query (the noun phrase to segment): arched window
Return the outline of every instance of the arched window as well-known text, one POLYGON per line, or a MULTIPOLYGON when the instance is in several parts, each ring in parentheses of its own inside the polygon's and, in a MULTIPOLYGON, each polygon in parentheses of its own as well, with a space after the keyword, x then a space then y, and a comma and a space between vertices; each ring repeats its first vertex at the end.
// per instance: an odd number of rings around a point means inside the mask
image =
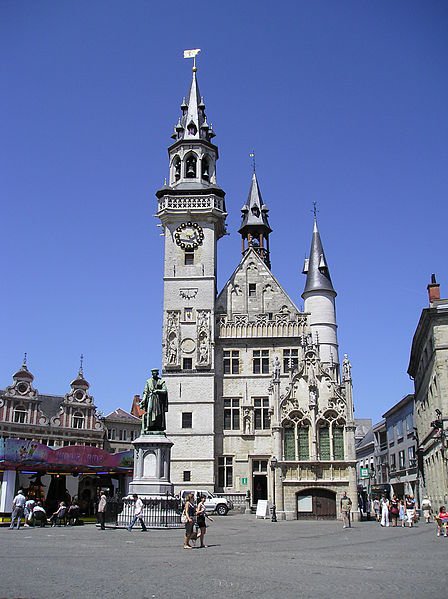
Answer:
POLYGON ((344 460, 344 430, 342 426, 335 426, 333 429, 333 455, 335 460, 344 460))
POLYGON ((285 426, 284 431, 284 459, 287 460, 293 461, 296 459, 295 452, 295 428, 292 423, 285 426))
POLYGON ((81 429, 84 428, 85 419, 84 415, 80 412, 75 412, 73 415, 73 422, 72 424, 73 428, 81 429))
POLYGON ((331 460, 330 443, 330 439, 329 428, 328 424, 324 424, 319 427, 319 454, 320 460, 331 460))
POLYGON ((181 176, 181 161, 179 156, 175 156, 173 160, 173 176, 175 181, 179 180, 181 176))
POLYGON ((309 452, 309 428, 308 424, 300 425, 297 432, 298 446, 298 460, 309 460, 310 457, 309 452))
POLYGON ((196 178, 197 168, 197 158, 195 154, 191 153, 187 155, 185 162, 185 177, 188 178, 196 178))
POLYGON ((204 156, 201 162, 201 175, 203 180, 208 181, 210 180, 210 163, 208 158, 204 156))
POLYGON ((21 405, 18 405, 14 410, 14 423, 26 423, 27 421, 28 411, 25 406, 21 405))

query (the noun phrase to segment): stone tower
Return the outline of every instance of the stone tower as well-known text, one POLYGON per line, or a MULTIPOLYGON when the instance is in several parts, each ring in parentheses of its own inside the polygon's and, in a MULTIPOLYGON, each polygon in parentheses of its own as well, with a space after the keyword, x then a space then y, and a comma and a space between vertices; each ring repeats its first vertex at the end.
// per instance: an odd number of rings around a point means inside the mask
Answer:
MULTIPOLYGON (((309 321, 313 338, 320 344, 320 359, 324 364, 340 365, 338 346, 335 300, 337 294, 333 286, 318 227, 316 217, 315 217, 309 258, 305 259, 303 271, 306 276, 306 282, 302 297, 304 301, 304 312, 310 314, 309 321)), ((334 372, 339 372, 337 367, 334 372)))
POLYGON ((164 236, 164 281, 162 358, 163 374, 168 387, 170 408, 167 417, 167 429, 174 444, 172 455, 172 477, 176 484, 189 483, 192 471, 195 471, 195 483, 213 489, 215 475, 214 466, 214 342, 217 240, 225 234, 226 207, 224 191, 217 185, 216 172, 218 149, 212 141, 215 135, 207 120, 204 101, 200 94, 194 65, 190 90, 181 105, 181 114, 172 134, 174 142, 169 148, 169 183, 157 192, 158 208, 157 216, 162 224, 164 236))

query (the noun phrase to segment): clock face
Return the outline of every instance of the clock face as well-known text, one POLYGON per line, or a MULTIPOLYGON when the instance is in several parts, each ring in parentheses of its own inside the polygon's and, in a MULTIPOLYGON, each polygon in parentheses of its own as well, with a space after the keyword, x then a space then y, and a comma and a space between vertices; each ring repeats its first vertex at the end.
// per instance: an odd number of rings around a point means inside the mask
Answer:
POLYGON ((176 244, 183 249, 190 250, 195 249, 203 243, 204 236, 203 229, 197 223, 193 222, 187 222, 181 224, 176 230, 174 236, 176 244))

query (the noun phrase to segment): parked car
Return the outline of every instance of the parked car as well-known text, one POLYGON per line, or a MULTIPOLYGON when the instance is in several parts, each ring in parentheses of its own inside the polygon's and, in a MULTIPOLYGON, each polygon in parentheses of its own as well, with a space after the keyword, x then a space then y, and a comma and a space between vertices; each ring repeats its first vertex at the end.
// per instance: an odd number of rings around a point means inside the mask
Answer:
POLYGON ((215 495, 209 491, 205 490, 189 489, 180 490, 180 497, 184 505, 187 495, 191 493, 194 495, 194 499, 197 504, 200 496, 204 495, 206 498, 205 503, 206 513, 215 513, 222 516, 226 515, 229 510, 233 509, 233 502, 225 497, 220 497, 215 495))

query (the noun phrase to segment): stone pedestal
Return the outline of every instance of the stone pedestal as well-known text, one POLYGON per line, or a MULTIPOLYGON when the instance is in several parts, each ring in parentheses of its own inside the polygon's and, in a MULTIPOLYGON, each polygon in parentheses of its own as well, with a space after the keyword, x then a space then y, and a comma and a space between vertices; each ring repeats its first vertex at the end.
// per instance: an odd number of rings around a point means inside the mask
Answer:
POLYGON ((138 495, 144 497, 166 495, 172 496, 174 487, 170 480, 170 455, 173 442, 168 439, 164 433, 159 433, 148 435, 142 435, 133 441, 134 449, 134 470, 133 479, 129 486, 129 493, 138 495))

